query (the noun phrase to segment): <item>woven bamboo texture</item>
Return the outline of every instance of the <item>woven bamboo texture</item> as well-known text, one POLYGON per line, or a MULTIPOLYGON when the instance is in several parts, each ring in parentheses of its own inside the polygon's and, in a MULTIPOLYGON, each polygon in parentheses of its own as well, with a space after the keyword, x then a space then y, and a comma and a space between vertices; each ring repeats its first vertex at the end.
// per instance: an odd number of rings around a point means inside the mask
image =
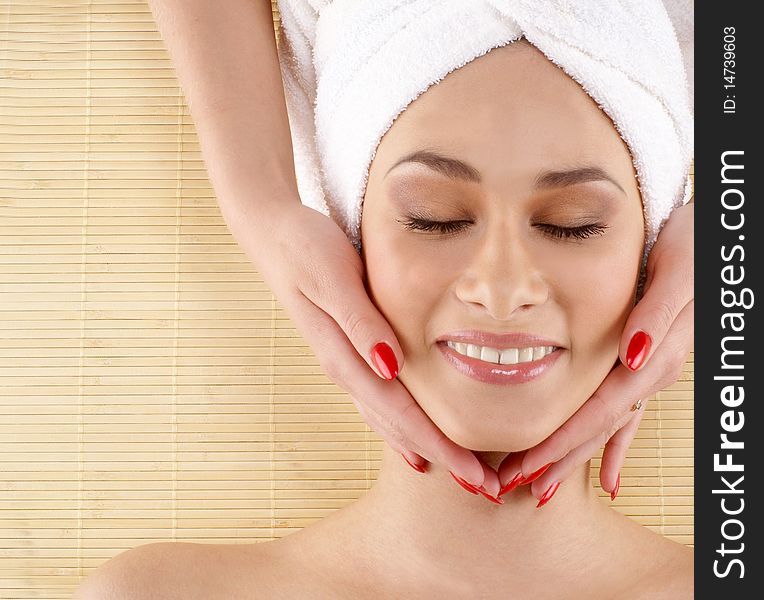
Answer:
MULTIPOLYGON (((147 4, 125 0, 0 0, 0 599, 68 598, 81 579, 117 552, 154 541, 248 543, 286 536, 360 497, 372 484, 379 467, 383 441, 361 419, 347 395, 321 372, 318 361, 227 230, 206 175, 190 113, 147 4)), ((625 465, 616 509, 655 531, 689 546, 693 543, 693 359, 691 354, 681 380, 652 398, 625 465)), ((592 477, 597 489, 599 454, 593 461, 592 477)))

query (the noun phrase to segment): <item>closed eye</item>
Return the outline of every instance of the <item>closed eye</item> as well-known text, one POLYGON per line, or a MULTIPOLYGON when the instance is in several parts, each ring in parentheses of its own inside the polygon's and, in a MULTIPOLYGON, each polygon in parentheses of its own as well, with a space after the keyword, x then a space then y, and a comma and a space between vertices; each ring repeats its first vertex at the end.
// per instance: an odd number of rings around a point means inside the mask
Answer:
MULTIPOLYGON (((552 237, 558 239, 585 239, 597 235, 601 235, 608 226, 598 223, 592 223, 571 227, 567 227, 542 223, 535 226, 552 237)), ((454 233, 464 228, 473 222, 469 220, 445 221, 436 221, 413 217, 401 222, 408 230, 413 230, 444 233, 445 234, 454 233)))
POLYGON ((411 217, 404 221, 400 221, 408 230, 431 231, 438 231, 442 233, 452 233, 464 228, 465 224, 470 224, 473 222, 468 220, 446 221, 434 221, 415 217, 411 217))
POLYGON ((608 226, 597 223, 588 224, 572 227, 565 227, 549 224, 536 224, 538 228, 552 236, 559 239, 566 238, 586 239, 595 235, 601 235, 608 226))

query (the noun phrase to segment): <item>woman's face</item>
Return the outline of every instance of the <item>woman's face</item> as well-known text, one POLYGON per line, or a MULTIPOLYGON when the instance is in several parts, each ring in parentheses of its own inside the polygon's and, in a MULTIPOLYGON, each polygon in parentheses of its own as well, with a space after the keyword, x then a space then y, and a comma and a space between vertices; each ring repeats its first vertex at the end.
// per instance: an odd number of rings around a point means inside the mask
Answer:
POLYGON ((382 139, 370 168, 362 216, 361 231, 369 295, 394 329, 406 357, 399 378, 429 417, 453 441, 471 450, 513 452, 531 447, 550 435, 593 393, 615 363, 621 331, 634 302, 644 238, 641 201, 629 152, 609 119, 579 85, 525 40, 495 49, 454 72, 410 104, 382 139), (456 331, 521 334, 450 349, 444 340, 457 340, 456 331), (430 151, 430 156, 396 165, 402 158, 420 150, 430 151), (539 346, 557 346, 557 350, 542 358, 539 346), (435 153, 464 162, 465 166, 434 157, 435 153), (426 222, 447 222, 445 232, 426 222), (459 358, 458 350, 480 356, 459 358))

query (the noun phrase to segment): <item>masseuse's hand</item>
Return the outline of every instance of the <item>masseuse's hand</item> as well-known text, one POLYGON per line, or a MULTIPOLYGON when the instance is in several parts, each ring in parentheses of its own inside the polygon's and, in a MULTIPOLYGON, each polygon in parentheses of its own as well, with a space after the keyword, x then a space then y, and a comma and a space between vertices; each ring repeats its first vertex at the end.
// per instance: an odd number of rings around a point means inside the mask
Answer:
POLYGON ((590 459, 605 444, 600 471, 600 485, 615 498, 620 482, 620 469, 645 410, 647 397, 675 382, 681 374, 684 363, 693 346, 694 276, 693 222, 694 218, 694 196, 689 203, 674 210, 661 231, 648 257, 644 295, 630 314, 621 337, 619 352, 620 361, 586 403, 548 438, 522 455, 509 455, 499 468, 499 478, 503 486, 521 470, 526 477, 552 463, 532 484, 531 493, 540 500, 556 490, 556 482, 563 481, 578 467, 590 459))
POLYGON ((495 472, 482 463, 472 452, 454 443, 439 430, 396 377, 404 363, 404 357, 392 328, 371 301, 364 286, 364 267, 362 259, 345 234, 332 219, 300 203, 292 202, 283 211, 277 223, 265 227, 253 223, 247 237, 260 239, 257 243, 240 242, 267 284, 288 312, 297 328, 313 349, 322 368, 330 379, 349 393, 366 423, 420 472, 424 472, 422 459, 440 464, 462 478, 478 486, 484 484, 495 496, 498 491, 498 482, 495 472))

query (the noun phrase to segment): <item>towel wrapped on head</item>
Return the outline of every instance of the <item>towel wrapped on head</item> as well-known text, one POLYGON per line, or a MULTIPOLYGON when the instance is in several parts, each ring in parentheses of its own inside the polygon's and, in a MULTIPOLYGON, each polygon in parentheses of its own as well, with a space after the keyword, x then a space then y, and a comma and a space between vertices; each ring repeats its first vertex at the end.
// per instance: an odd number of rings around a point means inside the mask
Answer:
POLYGON ((643 288, 646 258, 671 211, 689 200, 692 188, 689 173, 693 155, 692 74, 686 74, 687 52, 683 54, 672 21, 692 10, 691 2, 676 0, 668 12, 661 0, 313 0, 279 0, 281 23, 279 56, 292 135, 298 190, 303 203, 333 218, 360 252, 360 221, 369 169, 379 143, 398 115, 416 98, 453 71, 494 49, 524 38, 575 80, 609 117, 631 153, 642 199, 645 222, 645 249, 639 295, 643 288))

